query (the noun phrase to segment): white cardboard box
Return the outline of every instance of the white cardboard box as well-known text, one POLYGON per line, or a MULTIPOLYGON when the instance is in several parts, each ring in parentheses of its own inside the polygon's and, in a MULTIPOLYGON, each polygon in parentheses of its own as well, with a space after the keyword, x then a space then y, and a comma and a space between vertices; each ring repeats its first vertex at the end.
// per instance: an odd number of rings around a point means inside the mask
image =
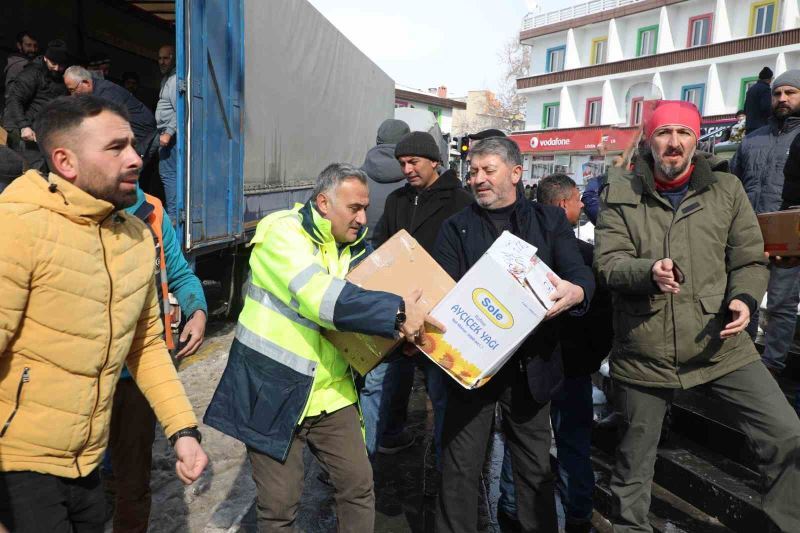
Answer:
POLYGON ((447 295, 431 310, 431 315, 444 324, 448 330, 443 334, 430 328, 422 341, 422 349, 428 357, 441 367, 465 388, 472 389, 484 385, 503 365, 518 347, 539 324, 553 303, 549 296, 556 290, 546 276, 553 271, 536 256, 536 248, 508 232, 504 232, 490 248, 447 295))

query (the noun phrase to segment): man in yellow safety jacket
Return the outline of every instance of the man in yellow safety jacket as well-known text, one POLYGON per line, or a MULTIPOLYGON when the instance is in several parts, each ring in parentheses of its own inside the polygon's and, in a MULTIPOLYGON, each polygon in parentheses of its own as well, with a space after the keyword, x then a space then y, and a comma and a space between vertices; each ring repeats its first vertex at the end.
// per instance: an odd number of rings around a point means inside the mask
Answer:
POLYGON ((271 214, 260 222, 253 240, 254 248, 250 257, 251 279, 227 366, 205 416, 205 423, 247 444, 257 490, 259 531, 292 531, 303 487, 303 449, 306 444, 326 468, 335 488, 339 531, 371 532, 374 524, 374 498, 371 467, 367 457, 357 406, 357 395, 348 363, 322 335, 323 329, 360 332, 368 335, 417 337, 426 320, 438 327, 442 326, 425 315, 419 303, 420 290, 404 298, 392 293, 363 290, 343 279, 347 272, 369 253, 364 239, 368 199, 367 174, 351 165, 331 164, 321 174, 308 203, 271 214))

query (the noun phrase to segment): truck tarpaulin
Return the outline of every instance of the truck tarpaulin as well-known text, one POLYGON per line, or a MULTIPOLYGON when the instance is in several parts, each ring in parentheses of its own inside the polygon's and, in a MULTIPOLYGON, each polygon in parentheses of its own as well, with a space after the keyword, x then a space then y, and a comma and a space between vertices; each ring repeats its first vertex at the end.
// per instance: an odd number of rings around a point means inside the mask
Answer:
POLYGON ((245 0, 244 25, 245 29, 244 154, 244 183, 246 191, 311 186, 321 170, 331 162, 345 162, 360 166, 368 149, 375 144, 376 132, 382 121, 393 116, 394 96, 394 81, 359 50, 308 2, 296 0, 245 0))

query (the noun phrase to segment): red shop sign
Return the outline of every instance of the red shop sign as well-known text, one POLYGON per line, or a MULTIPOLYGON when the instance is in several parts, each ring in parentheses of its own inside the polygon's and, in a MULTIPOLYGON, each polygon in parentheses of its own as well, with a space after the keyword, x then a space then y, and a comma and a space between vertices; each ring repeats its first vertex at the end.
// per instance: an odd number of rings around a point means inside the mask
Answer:
POLYGON ((625 149, 634 139, 638 131, 637 127, 631 128, 593 128, 536 132, 532 133, 511 134, 509 137, 517 143, 523 153, 535 153, 595 150, 600 142, 604 143, 607 151, 620 151, 625 149))

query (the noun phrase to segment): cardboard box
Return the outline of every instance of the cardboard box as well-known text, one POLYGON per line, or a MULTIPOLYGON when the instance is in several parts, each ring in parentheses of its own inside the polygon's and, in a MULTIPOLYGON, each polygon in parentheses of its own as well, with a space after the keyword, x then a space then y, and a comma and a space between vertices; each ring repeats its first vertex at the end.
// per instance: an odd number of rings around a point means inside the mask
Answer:
MULTIPOLYGON (((410 234, 402 229, 371 254, 346 276, 347 280, 364 289, 385 291, 404 296, 416 289, 422 289, 421 303, 427 312, 431 309, 456 285, 454 281, 410 234)), ((402 341, 354 333, 326 330, 323 335, 336 347, 359 374, 364 375, 378 364, 385 356, 396 348, 402 341)))
POLYGON ((757 217, 764 241, 764 249, 772 256, 800 256, 800 208, 782 211, 759 214, 757 217))
POLYGON ((555 289, 546 276, 553 271, 537 257, 535 247, 508 232, 504 232, 457 284, 455 288, 436 305, 430 314, 441 322, 448 329, 444 334, 429 329, 423 338, 422 349, 430 359, 441 367, 465 388, 472 389, 484 385, 506 362, 520 345, 544 318, 547 311, 554 303, 549 297, 555 289))

